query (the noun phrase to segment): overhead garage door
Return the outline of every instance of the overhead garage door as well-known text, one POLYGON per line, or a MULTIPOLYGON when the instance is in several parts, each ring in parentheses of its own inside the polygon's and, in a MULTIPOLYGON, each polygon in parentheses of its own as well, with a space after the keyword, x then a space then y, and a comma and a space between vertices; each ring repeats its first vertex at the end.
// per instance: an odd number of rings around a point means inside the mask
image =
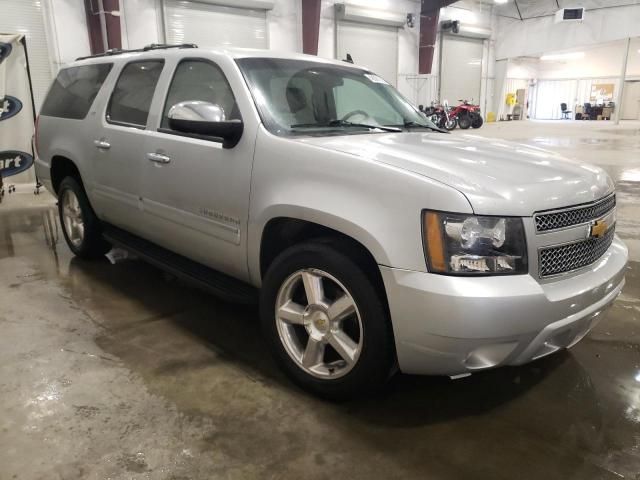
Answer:
POLYGON ((190 1, 174 0, 164 0, 166 28, 166 41, 171 44, 194 43, 201 47, 230 46, 252 48, 268 48, 266 14, 265 10, 255 10, 244 8, 237 8, 190 1))
POLYGON ((45 31, 41 0, 2 0, 0 11, 0 32, 9 34, 20 33, 26 35, 28 53, 36 108, 38 111, 52 80, 51 64, 49 60, 49 50, 45 31))
POLYGON ((442 43, 440 100, 447 100, 451 105, 456 104, 459 99, 464 99, 476 104, 480 102, 481 78, 483 51, 483 40, 459 36, 444 35, 442 43))
POLYGON ((351 55, 355 64, 365 66, 370 69, 391 84, 397 85, 398 28, 394 27, 344 21, 338 21, 337 26, 337 58, 342 60, 346 58, 347 53, 351 55))

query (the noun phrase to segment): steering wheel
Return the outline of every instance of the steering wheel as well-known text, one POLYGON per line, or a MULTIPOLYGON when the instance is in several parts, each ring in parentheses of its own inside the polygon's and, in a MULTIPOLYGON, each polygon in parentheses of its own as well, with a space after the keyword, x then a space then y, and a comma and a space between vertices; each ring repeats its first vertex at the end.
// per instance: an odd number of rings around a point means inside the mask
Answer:
POLYGON ((341 121, 347 121, 347 119, 352 117, 353 116, 358 115, 362 115, 366 118, 370 117, 368 113, 366 111, 357 109, 359 110, 354 110, 344 115, 341 119, 341 121))

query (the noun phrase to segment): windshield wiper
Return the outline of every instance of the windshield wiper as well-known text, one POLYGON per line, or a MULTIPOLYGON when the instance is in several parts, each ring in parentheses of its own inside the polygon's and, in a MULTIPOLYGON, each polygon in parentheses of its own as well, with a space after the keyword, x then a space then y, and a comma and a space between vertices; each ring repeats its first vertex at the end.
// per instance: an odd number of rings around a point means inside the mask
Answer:
POLYGON ((421 124, 414 121, 405 121, 403 125, 405 129, 406 128, 423 128, 430 129, 430 130, 442 133, 449 133, 449 132, 434 125, 435 126, 421 124))
POLYGON ((399 132, 403 131, 399 128, 395 127, 377 125, 362 123, 356 123, 338 119, 334 119, 329 121, 325 123, 314 123, 296 124, 290 125, 290 128, 311 128, 318 127, 316 128, 331 127, 355 127, 373 129, 377 129, 389 132, 399 132))

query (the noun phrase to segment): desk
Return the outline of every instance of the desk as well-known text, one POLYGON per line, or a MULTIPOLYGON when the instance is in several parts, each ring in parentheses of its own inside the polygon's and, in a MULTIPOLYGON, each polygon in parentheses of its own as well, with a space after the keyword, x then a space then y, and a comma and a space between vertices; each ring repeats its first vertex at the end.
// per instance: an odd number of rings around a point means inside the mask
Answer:
POLYGON ((599 105, 601 106, 593 105, 590 107, 589 114, 587 114, 587 110, 584 106, 580 105, 576 105, 575 109, 576 115, 576 119, 589 120, 597 120, 595 119, 607 120, 611 119, 614 110, 614 106, 609 106, 599 105), (577 115, 580 114, 580 117, 577 115))

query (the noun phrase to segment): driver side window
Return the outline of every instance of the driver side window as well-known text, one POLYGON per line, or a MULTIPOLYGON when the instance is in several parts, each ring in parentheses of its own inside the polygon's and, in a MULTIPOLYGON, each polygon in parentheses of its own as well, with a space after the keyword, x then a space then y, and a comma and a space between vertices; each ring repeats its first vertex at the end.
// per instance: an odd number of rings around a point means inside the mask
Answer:
POLYGON ((222 70, 217 66, 205 60, 184 60, 177 66, 167 96, 162 118, 161 128, 169 128, 168 111, 175 104, 186 101, 203 101, 219 105, 224 111, 227 120, 242 119, 233 93, 222 70))
POLYGON ((370 87, 359 81, 349 78, 345 78, 343 84, 334 88, 334 94, 337 118, 341 119, 350 113, 357 111, 364 111, 381 125, 392 125, 403 124, 403 119, 397 112, 390 107, 389 103, 370 87))

